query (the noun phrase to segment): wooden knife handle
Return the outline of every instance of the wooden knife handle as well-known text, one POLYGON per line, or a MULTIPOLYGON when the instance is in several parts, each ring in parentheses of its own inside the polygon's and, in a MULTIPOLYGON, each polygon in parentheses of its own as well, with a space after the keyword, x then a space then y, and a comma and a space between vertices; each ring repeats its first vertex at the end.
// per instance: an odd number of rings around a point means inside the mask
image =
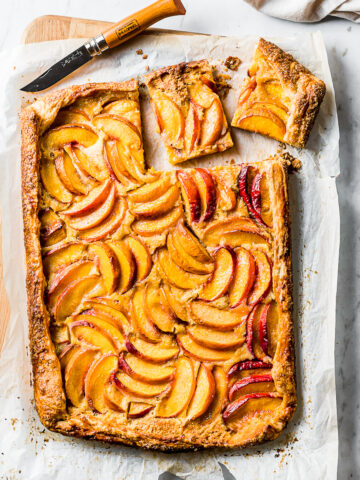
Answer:
POLYGON ((111 48, 115 47, 129 39, 137 35, 145 29, 156 22, 167 17, 178 15, 184 15, 186 12, 181 0, 159 0, 149 6, 129 16, 117 23, 113 25, 102 33, 107 44, 111 48))

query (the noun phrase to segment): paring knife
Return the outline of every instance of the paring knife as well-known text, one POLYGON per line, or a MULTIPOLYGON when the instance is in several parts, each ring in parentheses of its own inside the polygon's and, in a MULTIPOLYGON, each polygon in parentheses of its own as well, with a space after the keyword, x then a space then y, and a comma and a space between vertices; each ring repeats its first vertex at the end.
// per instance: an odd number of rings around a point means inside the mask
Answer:
POLYGON ((184 15, 186 12, 181 0, 159 0, 149 6, 129 16, 108 28, 106 31, 93 38, 58 62, 52 66, 41 75, 29 84, 20 89, 23 91, 30 92, 36 92, 45 90, 76 70, 96 56, 111 48, 115 47, 134 37, 151 25, 164 18, 177 15, 184 15))

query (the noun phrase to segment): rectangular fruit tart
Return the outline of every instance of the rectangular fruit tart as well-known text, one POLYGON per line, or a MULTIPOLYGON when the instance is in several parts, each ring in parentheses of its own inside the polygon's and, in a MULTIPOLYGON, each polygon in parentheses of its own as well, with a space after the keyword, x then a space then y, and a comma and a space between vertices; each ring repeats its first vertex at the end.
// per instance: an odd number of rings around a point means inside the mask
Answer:
MULTIPOLYGON (((260 163, 156 172, 145 165, 144 158, 137 82, 133 80, 127 82, 76 86, 48 94, 25 109, 22 114, 22 175, 24 230, 26 251, 29 328, 36 406, 42 423, 51 430, 67 435, 170 451, 211 447, 241 447, 277 437, 293 414, 296 404, 293 334, 291 315, 291 268, 287 179, 287 162, 277 156, 260 163)), ((201 141, 192 147, 200 155, 204 146, 220 149, 231 142, 226 132, 220 138, 203 126, 201 141)), ((162 123, 179 114, 164 94, 159 101, 169 105, 160 107, 162 123)), ((207 81, 193 81, 200 104, 207 81)), ((208 116, 217 117, 218 97, 213 96, 207 108, 215 110, 208 116)), ((207 64, 195 65, 207 79, 207 64)))

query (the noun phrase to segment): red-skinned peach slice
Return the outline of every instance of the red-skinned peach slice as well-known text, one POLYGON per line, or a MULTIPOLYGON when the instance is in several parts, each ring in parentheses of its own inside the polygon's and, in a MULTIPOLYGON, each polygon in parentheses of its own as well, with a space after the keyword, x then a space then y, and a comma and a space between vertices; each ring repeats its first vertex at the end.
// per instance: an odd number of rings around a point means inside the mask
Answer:
POLYGON ((134 258, 136 266, 136 282, 141 282, 147 277, 150 272, 152 265, 152 258, 146 246, 139 238, 130 236, 125 239, 126 244, 129 248, 134 258))
POLYGON ((265 355, 268 355, 268 339, 267 324, 267 320, 268 312, 270 308, 271 304, 267 304, 263 307, 259 320, 259 339, 260 345, 265 355))
POLYGON ((213 272, 214 268, 213 262, 205 263, 200 262, 192 256, 187 253, 182 244, 181 239, 177 234, 169 233, 167 241, 167 247, 170 255, 173 261, 181 268, 191 273, 200 274, 209 274, 213 272))
POLYGON ((104 395, 104 402, 107 408, 119 412, 126 412, 128 405, 128 400, 116 386, 114 385, 113 378, 115 376, 115 372, 112 372, 109 381, 105 382, 104 395))
POLYGON ((79 236, 82 239, 89 242, 103 240, 109 235, 115 232, 121 225, 126 213, 127 209, 127 201, 123 198, 116 198, 112 211, 108 217, 102 222, 97 226, 86 231, 82 231, 79 236))
POLYGON ((93 211, 101 206, 108 196, 111 188, 113 184, 112 184, 111 180, 108 180, 101 185, 93 189, 87 196, 83 198, 78 202, 73 204, 70 208, 63 212, 63 214, 69 217, 75 217, 82 216, 93 211))
POLYGON ((206 412, 203 415, 201 419, 203 421, 210 421, 214 419, 217 415, 221 413, 224 403, 226 399, 228 386, 226 375, 223 368, 220 366, 214 366, 212 373, 214 378, 215 384, 215 392, 213 400, 206 412))
POLYGON ((120 141, 124 145, 136 150, 140 149, 142 144, 140 132, 136 126, 123 117, 108 113, 96 116, 93 120, 94 125, 99 128, 111 139, 120 141))
POLYGON ((109 176, 108 172, 99 165, 98 162, 94 162, 90 156, 84 150, 81 146, 75 146, 71 144, 64 146, 64 149, 72 159, 74 164, 75 164, 86 174, 94 179, 101 182, 107 179, 109 176))
POLYGON ((63 146, 69 144, 79 144, 86 148, 92 146, 98 140, 98 136, 88 125, 80 124, 67 124, 50 130, 43 136, 41 144, 42 148, 46 151, 57 150, 63 146))
POLYGON ((200 242, 196 236, 181 222, 178 225, 176 229, 176 233, 181 239, 181 243, 185 251, 190 255, 200 262, 205 263, 211 262, 211 257, 206 249, 200 242))
MULTIPOLYGON (((105 304, 93 303, 92 300, 87 300, 85 303, 85 307, 94 307, 89 309, 82 312, 84 314, 104 320, 112 325, 123 334, 126 334, 129 330, 129 322, 125 315, 120 311, 112 308, 105 304), (101 310, 103 306, 105 309, 101 310)), ((105 299, 107 300, 112 301, 109 299, 105 299)))
POLYGON ((167 176, 163 176, 154 182, 146 184, 136 189, 129 192, 128 197, 133 203, 137 203, 150 202, 158 198, 164 194, 169 189, 170 183, 170 178, 167 174, 167 176))
MULTIPOLYGON (((251 94, 254 90, 256 88, 257 82, 255 77, 249 78, 245 86, 240 93, 238 101, 238 106, 239 106, 245 103, 250 96, 251 94)), ((236 126, 238 125, 233 125, 236 126)))
MULTIPOLYGON (((204 230, 203 237, 203 242, 209 246, 218 246, 223 238, 226 244, 228 244, 228 233, 230 239, 233 232, 240 232, 244 233, 244 241, 252 243, 262 243, 266 242, 267 238, 265 234, 256 224, 252 219, 239 216, 235 216, 214 222, 204 230), (257 237, 261 237, 258 240, 257 237), (246 234, 251 234, 247 236, 246 234)), ((241 246, 241 244, 237 244, 235 245, 231 244, 229 245, 234 247, 241 246)))
POLYGON ((188 357, 183 356, 178 359, 174 378, 169 395, 161 401, 157 408, 156 415, 158 417, 170 418, 177 416, 185 410, 193 396, 196 385, 194 367, 192 362, 188 357))
POLYGON ((84 321, 78 321, 71 324, 71 333, 73 338, 79 343, 83 345, 90 346, 97 348, 104 354, 109 353, 118 354, 118 349, 113 338, 104 330, 98 328, 95 324, 84 321))
POLYGON ((169 281, 169 283, 179 288, 186 289, 191 289, 200 286, 207 281, 208 275, 201 275, 190 273, 186 271, 181 268, 174 262, 170 256, 169 252, 164 248, 157 251, 158 268, 159 272, 164 279, 169 281))
POLYGON ((195 168, 195 174, 194 179, 197 185, 200 196, 202 208, 202 216, 201 220, 206 221, 210 220, 213 216, 215 212, 217 203, 217 192, 215 182, 213 177, 208 169, 202 168, 195 168))
POLYGON ((235 330, 231 331, 221 331, 218 329, 213 329, 206 326, 194 325, 188 327, 187 332, 193 340, 204 347, 222 350, 242 345, 245 341, 245 321, 243 324, 235 330))
POLYGON ((178 355, 179 351, 178 346, 172 345, 156 344, 150 343, 145 341, 140 338, 126 338, 126 348, 128 352, 145 360, 156 363, 161 363, 166 362, 172 359, 178 355))
POLYGON ((120 142, 116 142, 116 146, 118 153, 119 158, 120 158, 123 165, 131 179, 136 183, 152 182, 158 179, 158 174, 154 172, 145 171, 144 164, 144 157, 142 148, 141 150, 130 149, 125 146, 120 142))
POLYGON ((251 253, 255 260, 256 266, 256 277, 250 297, 248 299, 248 304, 251 306, 255 305, 261 301, 267 294, 271 287, 272 275, 272 269, 271 264, 267 256, 263 251, 259 250, 252 250, 251 253))
POLYGON ((183 303, 179 301, 173 293, 172 288, 174 288, 164 283, 161 287, 162 304, 167 304, 168 307, 172 312, 174 316, 184 322, 188 322, 188 316, 186 307, 183 303))
POLYGON ((86 247, 83 243, 74 241, 75 242, 69 242, 53 248, 46 253, 43 258, 43 270, 46 277, 48 277, 57 272, 62 266, 67 265, 76 261, 81 258, 85 251, 86 247))
POLYGON ((42 183, 45 189, 50 196, 63 203, 69 203, 73 200, 73 196, 69 190, 65 186, 60 179, 58 175, 56 170, 54 161, 42 158, 40 168, 40 175, 42 183))
POLYGON ((286 125, 279 116, 265 108, 258 107, 258 108, 250 110, 240 117, 237 123, 237 127, 271 137, 279 141, 283 141, 284 136, 286 132, 286 125))
POLYGON ((248 349, 250 353, 253 357, 255 356, 254 351, 253 345, 254 329, 254 322, 255 316, 259 312, 257 312, 260 306, 256 305, 251 312, 248 317, 246 321, 246 341, 248 349))
POLYGON ((164 194, 152 201, 143 203, 137 203, 132 205, 130 209, 131 213, 138 218, 145 217, 158 217, 165 214, 173 208, 179 197, 179 191, 178 187, 174 185, 169 188, 164 194))
POLYGON ((188 113, 186 118, 185 129, 185 143, 186 151, 191 154, 198 143, 200 138, 200 121, 196 106, 191 102, 188 113))
POLYGON ((131 402, 129 408, 128 413, 128 417, 131 418, 135 419, 136 418, 140 418, 148 414, 154 407, 154 406, 147 403, 141 402, 131 402))
POLYGON ((236 261, 236 256, 234 251, 228 247, 219 247, 214 253, 215 264, 213 273, 212 274, 200 293, 199 299, 210 302, 215 300, 226 294, 234 276, 236 261))
POLYGON ((218 93, 218 90, 216 85, 214 81, 211 79, 205 76, 201 76, 200 78, 201 82, 205 84, 208 87, 215 93, 218 93))
POLYGON ((171 310, 166 308, 161 302, 161 298, 160 293, 158 286, 147 284, 146 288, 145 301, 145 311, 147 316, 151 323, 157 327, 161 331, 167 333, 171 333, 175 331, 176 325, 176 317, 172 314, 171 310))
POLYGON ((73 164, 71 157, 64 151, 62 151, 55 157, 55 167, 58 175, 60 179, 66 188, 71 192, 76 195, 83 195, 87 193, 88 189, 87 185, 83 183, 83 182, 76 169, 73 164))
POLYGON ((86 375, 99 350, 87 348, 88 349, 78 349, 66 366, 64 375, 66 396, 76 408, 79 406, 84 398, 84 387, 86 375))
MULTIPOLYGON (((250 197, 248 193, 249 175, 250 171, 254 168, 246 164, 241 170, 239 174, 237 184, 238 182, 238 187, 240 195, 247 207, 249 212, 261 225, 265 225, 258 210, 252 203, 252 197, 250 197)), ((255 174, 254 182, 257 176, 255 174)))
POLYGON ((139 235, 147 237, 162 233, 170 228, 176 224, 182 217, 183 211, 181 206, 177 206, 168 213, 162 216, 155 219, 136 220, 132 225, 133 231, 139 235))
MULTIPOLYGON (((235 413, 239 412, 240 408, 247 404, 250 400, 257 399, 257 400, 264 399, 275 399, 278 401, 274 402, 277 408, 282 400, 277 393, 271 392, 259 392, 245 395, 242 397, 229 404, 223 413, 223 418, 226 423, 235 413)), ((248 408, 244 410, 244 414, 248 413, 252 411, 268 410, 273 403, 273 402, 268 403, 260 402, 255 402, 248 408)))
POLYGON ((257 218, 261 218, 261 197, 260 186, 262 175, 261 173, 257 173, 252 183, 251 190, 251 201, 254 209, 257 215, 257 218))
POLYGON ((231 359, 235 355, 236 349, 218 350, 206 347, 203 346, 196 342, 187 334, 177 334, 177 341, 180 347, 186 354, 195 359, 205 362, 223 362, 231 359))
POLYGON ((201 147, 205 147, 210 145, 214 145, 221 136, 224 124, 224 116, 222 106, 220 101, 216 96, 210 106, 210 107, 205 110, 204 116, 201 123, 201 127, 200 142, 201 147))
POLYGON ((210 108, 212 104, 217 97, 212 90, 205 82, 201 82, 194 85, 190 87, 190 91, 191 101, 193 102, 201 108, 206 109, 210 108))
POLYGON ((144 288, 141 288, 136 290, 133 296, 132 301, 132 322, 134 330, 142 337, 146 340, 152 342, 158 342, 161 340, 161 336, 159 330, 149 318, 146 311, 146 292, 144 288))
POLYGON ((211 306, 204 302, 198 301, 192 301, 189 308, 190 314, 193 321, 198 324, 221 330, 231 330, 235 327, 239 326, 241 323, 245 322, 248 315, 248 308, 244 307, 244 309, 224 310, 211 306))
POLYGON ((253 286, 256 277, 255 260, 251 253, 241 247, 236 250, 236 265, 234 278, 229 290, 229 303, 231 308, 235 308, 248 298, 247 297, 253 286))
POLYGON ((259 185, 261 203, 261 207, 260 214, 261 212, 261 217, 265 224, 270 228, 272 228, 273 222, 273 218, 269 191, 266 180, 266 174, 262 174, 260 181, 260 187, 259 185))
POLYGON ((122 115, 131 112, 135 111, 139 112, 139 106, 137 102, 133 100, 125 99, 121 99, 119 100, 115 100, 108 103, 104 106, 102 112, 105 113, 109 113, 117 115, 122 115))
POLYGON ((89 311, 85 311, 75 317, 73 317, 74 321, 72 324, 72 331, 74 326, 82 324, 94 329, 101 333, 108 338, 109 338, 118 351, 122 350, 125 342, 125 339, 120 329, 110 317, 95 315, 94 316, 94 312, 89 311))
POLYGON ((181 184, 182 195, 189 217, 190 222, 199 222, 201 215, 201 200, 199 191, 195 182, 191 175, 187 171, 181 170, 176 173, 181 184))
POLYGON ((99 269, 102 279, 102 284, 104 288, 106 294, 110 295, 114 292, 118 285, 120 274, 120 267, 118 259, 113 250, 106 244, 102 242, 97 243, 90 244, 88 251, 91 256, 93 256, 96 264, 99 269))
POLYGON ((135 280, 136 276, 136 265, 131 251, 124 241, 114 241, 109 244, 111 248, 114 252, 118 260, 119 265, 120 269, 120 279, 118 283, 118 289, 120 293, 124 293, 131 288, 135 280))
POLYGON ((108 408, 104 395, 106 386, 109 382, 111 375, 118 367, 118 360, 117 355, 109 354, 99 358, 96 362, 93 363, 86 376, 85 383, 85 396, 90 408, 97 412, 104 413, 108 408))
POLYGON ((66 238, 66 227, 64 223, 61 219, 59 219, 49 226, 42 229, 41 234, 41 242, 42 246, 46 247, 51 246, 61 241, 66 238))
POLYGON ((131 377, 124 372, 123 371, 119 371, 114 378, 114 383, 117 388, 125 394, 127 393, 133 396, 144 398, 149 398, 156 397, 163 393, 168 387, 168 383, 154 383, 152 384, 140 381, 131 377))
POLYGON ((68 344, 61 352, 58 357, 60 361, 61 370, 64 371, 64 370, 70 361, 73 357, 79 350, 81 348, 80 345, 72 344, 68 344))
POLYGON ((119 150, 117 146, 117 141, 109 140, 105 142, 105 150, 104 157, 105 163, 109 171, 110 175, 113 179, 118 181, 126 186, 132 185, 132 184, 137 182, 128 172, 119 154, 119 150))
POLYGON ((109 215, 113 209, 115 201, 116 195, 116 190, 113 184, 110 189, 109 193, 106 199, 103 204, 96 209, 90 213, 77 218, 71 219, 70 223, 71 227, 79 231, 89 230, 95 227, 104 221, 109 215))
POLYGON ((227 373, 227 377, 228 379, 237 373, 243 371, 247 370, 266 369, 270 369, 272 368, 272 364, 261 360, 244 360, 246 361, 242 361, 235 364, 229 369, 227 373))
POLYGON ((76 310, 80 304, 84 296, 89 293, 98 285, 99 279, 99 275, 89 275, 89 276, 78 279, 69 284, 57 299, 54 309, 54 316, 57 322, 62 322, 76 310))
POLYGON ((206 412, 214 398, 215 394, 215 383, 214 378, 210 369, 202 364, 199 369, 196 381, 196 386, 194 394, 187 411, 187 420, 194 420, 202 415, 206 412))
POLYGON ((152 105, 154 112, 160 131, 166 138, 166 143, 176 148, 182 148, 182 144, 185 128, 185 124, 184 117, 181 110, 176 103, 164 94, 152 99, 152 105))
POLYGON ((166 365, 159 367, 159 365, 143 360, 140 358, 130 354, 125 355, 120 355, 119 360, 119 368, 121 369, 130 376, 136 379, 146 383, 162 383, 168 381, 172 377, 174 370, 173 366, 166 365))
POLYGON ((241 395, 249 393, 256 393, 255 388, 254 391, 248 392, 249 388, 244 388, 251 385, 252 387, 256 384, 262 384, 257 386, 262 390, 259 391, 269 391, 274 391, 274 382, 271 374, 267 374, 263 375, 252 375, 244 378, 234 383, 229 390, 229 400, 232 401, 235 395, 240 391, 241 395), (265 384, 271 384, 269 385, 263 385, 265 384))

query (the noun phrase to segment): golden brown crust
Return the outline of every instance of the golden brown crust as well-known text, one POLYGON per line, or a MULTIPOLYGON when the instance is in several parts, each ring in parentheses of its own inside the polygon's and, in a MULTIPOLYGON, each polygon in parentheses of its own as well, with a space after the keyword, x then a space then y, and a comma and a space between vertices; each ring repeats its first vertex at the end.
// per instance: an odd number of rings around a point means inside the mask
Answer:
MULTIPOLYGON (((40 191, 39 164, 40 160, 39 137, 53 122, 59 109, 72 103, 78 98, 99 93, 135 89, 134 83, 118 84, 82 85, 51 94, 23 111, 21 119, 22 131, 22 173, 24 230, 27 266, 27 285, 29 328, 36 406, 42 423, 49 429, 71 436, 102 440, 166 451, 175 451, 213 447, 240 448, 277 437, 293 414, 296 404, 293 335, 291 315, 291 269, 287 183, 287 164, 281 159, 275 159, 255 165, 266 175, 275 218, 273 229, 273 288, 276 302, 280 308, 280 326, 279 343, 274 360, 273 374, 277 392, 281 393, 282 403, 276 414, 264 412, 249 418, 238 431, 231 431, 225 427, 220 414, 213 421, 190 422, 186 423, 176 418, 155 418, 151 415, 141 418, 130 420, 125 416, 110 410, 102 415, 87 409, 67 407, 60 366, 49 329, 50 318, 44 299, 44 293, 46 281, 43 273, 39 235, 40 226, 38 218, 40 191)), ((236 179, 240 166, 209 168, 214 175, 228 168, 236 179)))

